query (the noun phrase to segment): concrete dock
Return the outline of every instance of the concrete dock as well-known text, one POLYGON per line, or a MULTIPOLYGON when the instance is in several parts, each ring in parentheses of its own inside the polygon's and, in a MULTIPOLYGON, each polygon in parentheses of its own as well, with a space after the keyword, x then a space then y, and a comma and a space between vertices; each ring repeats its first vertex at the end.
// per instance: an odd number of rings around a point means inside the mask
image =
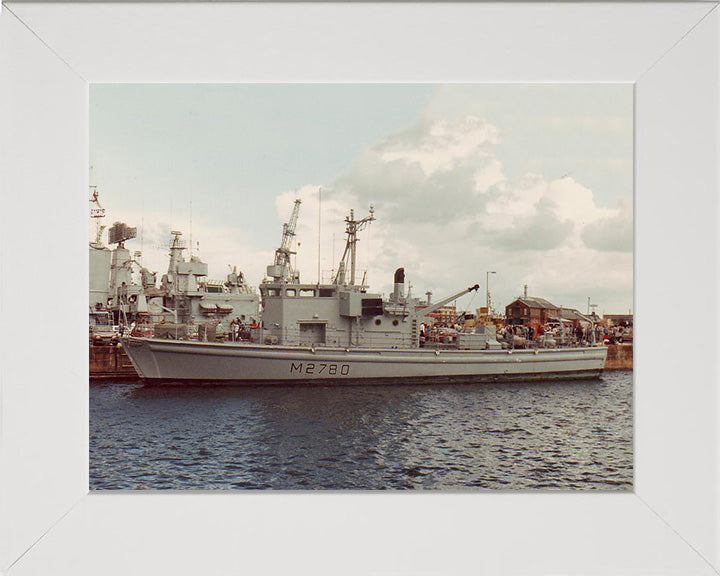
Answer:
POLYGON ((633 370, 633 347, 632 342, 628 344, 622 344, 608 345, 608 353, 605 368, 605 370, 633 370))
POLYGON ((89 376, 91 381, 110 380, 137 379, 138 375, 121 346, 117 345, 109 345, 105 346, 89 346, 89 376))

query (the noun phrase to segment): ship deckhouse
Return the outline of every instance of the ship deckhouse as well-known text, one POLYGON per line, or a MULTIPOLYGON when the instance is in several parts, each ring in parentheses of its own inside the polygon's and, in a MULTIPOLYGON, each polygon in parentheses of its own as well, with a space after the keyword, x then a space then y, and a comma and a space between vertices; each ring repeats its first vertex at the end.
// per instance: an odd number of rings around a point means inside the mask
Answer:
POLYGON ((266 343, 288 345, 346 347, 374 347, 395 348, 412 347, 414 342, 412 324, 408 319, 408 311, 399 314, 394 310, 385 310, 381 294, 367 293, 364 286, 340 286, 333 284, 291 284, 267 282, 260 285, 260 289, 263 306, 263 326, 266 343))
POLYGON ((263 310, 263 343, 290 346, 399 349, 420 347, 420 325, 426 316, 448 302, 470 291, 478 290, 477 284, 430 306, 418 309, 415 302, 405 294, 404 268, 395 270, 393 292, 386 301, 379 293, 369 293, 366 284, 355 284, 357 233, 375 219, 372 205, 369 215, 359 220, 355 219, 353 210, 346 219, 346 242, 345 249, 332 284, 309 284, 300 282, 298 270, 292 269, 289 254, 290 239, 294 233, 300 201, 296 200, 290 221, 284 225, 281 246, 276 252, 274 264, 268 267, 268 275, 273 277, 259 285, 263 310))
POLYGON ((299 282, 299 272, 291 268, 289 254, 290 238, 294 235, 300 201, 296 200, 290 220, 283 226, 283 237, 274 262, 267 270, 272 279, 264 281, 259 287, 263 309, 263 331, 265 343, 272 344, 307 346, 409 348, 417 345, 418 333, 416 324, 409 318, 410 310, 404 301, 386 305, 381 294, 367 292, 368 286, 355 284, 355 268, 357 233, 375 219, 371 206, 370 215, 360 220, 355 220, 353 210, 346 219, 346 247, 333 282, 328 284, 308 284, 299 282))

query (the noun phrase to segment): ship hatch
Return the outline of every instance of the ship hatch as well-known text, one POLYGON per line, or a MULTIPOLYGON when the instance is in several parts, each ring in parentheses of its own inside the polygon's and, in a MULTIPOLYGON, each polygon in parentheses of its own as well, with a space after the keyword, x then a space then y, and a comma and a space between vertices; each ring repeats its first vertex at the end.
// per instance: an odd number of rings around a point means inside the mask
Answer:
POLYGON ((325 344, 326 340, 326 323, 320 323, 302 322, 300 325, 300 346, 308 346, 321 344, 325 344))

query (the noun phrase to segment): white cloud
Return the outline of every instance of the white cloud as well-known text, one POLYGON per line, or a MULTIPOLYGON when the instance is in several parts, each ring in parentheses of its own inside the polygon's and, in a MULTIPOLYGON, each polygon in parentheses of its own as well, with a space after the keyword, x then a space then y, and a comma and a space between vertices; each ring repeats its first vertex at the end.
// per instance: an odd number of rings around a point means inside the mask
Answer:
POLYGON ((549 184, 546 196, 555 202, 557 214, 560 218, 569 219, 579 224, 592 222, 608 214, 608 211, 598 208, 595 203, 592 191, 583 186, 570 177, 568 176, 553 181, 549 184))
POLYGON ((460 162, 471 157, 482 157, 487 155, 483 148, 497 143, 499 132, 496 127, 475 116, 467 116, 455 121, 439 120, 414 127, 407 131, 389 138, 378 147, 381 159, 385 162, 401 161, 418 164, 426 175, 451 170, 460 162))
POLYGON ((586 246, 599 251, 616 252, 633 252, 633 215, 632 206, 627 202, 623 202, 617 210, 587 226, 582 232, 582 238, 586 246))
POLYGON ((503 173, 502 166, 499 160, 495 158, 491 158, 489 162, 484 166, 480 167, 476 172, 474 178, 475 184, 478 191, 484 194, 493 186, 502 182, 507 179, 503 173))
MULTIPOLYGON (((495 304, 502 306, 522 292, 522 284, 529 283, 531 293, 571 306, 581 306, 588 295, 611 308, 632 306, 632 254, 612 255, 608 242, 603 247, 604 232, 613 227, 622 230, 623 243, 627 238, 627 223, 618 210, 598 206, 592 191, 570 177, 548 180, 538 173, 528 173, 516 178, 508 178, 494 149, 500 130, 479 117, 470 116, 456 121, 422 121, 398 134, 389 136, 363 153, 352 168, 323 193, 322 249, 321 268, 328 271, 338 262, 344 245, 343 220, 352 207, 357 218, 365 216, 368 204, 375 203, 377 220, 359 237, 358 280, 367 269, 372 289, 388 293, 391 289, 393 271, 402 265, 417 297, 431 289, 437 298, 479 281, 484 287, 485 270, 498 270, 492 281, 495 304), (334 234, 336 254, 329 253, 334 234), (612 302, 602 302, 604 293, 612 302)), ((286 192, 276 199, 277 212, 286 220, 296 193, 303 201, 298 237, 305 248, 296 256, 305 280, 314 280, 317 275, 317 186, 307 186, 296 192, 286 192)), ((476 307, 484 303, 482 294, 472 302, 458 305, 476 307)))

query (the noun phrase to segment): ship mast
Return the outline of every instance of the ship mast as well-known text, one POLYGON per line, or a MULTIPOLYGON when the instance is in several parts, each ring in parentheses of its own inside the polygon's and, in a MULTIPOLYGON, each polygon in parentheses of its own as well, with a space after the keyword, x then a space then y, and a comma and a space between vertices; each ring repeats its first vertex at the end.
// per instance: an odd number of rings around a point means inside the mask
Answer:
POLYGON ((355 285, 356 261, 356 253, 357 233, 365 228, 370 222, 375 220, 374 215, 374 208, 371 204, 369 210, 369 215, 359 220, 354 220, 354 210, 351 209, 350 216, 345 218, 347 239, 344 252, 339 264, 339 268, 334 280, 334 284, 344 284, 345 276, 345 272, 347 269, 349 259, 350 273, 350 285, 355 285))
POLYGON ((292 269, 290 257, 297 252, 291 250, 292 242, 295 235, 301 200, 296 198, 290 218, 287 223, 283 223, 283 233, 280 247, 275 252, 275 256, 274 265, 267 267, 267 275, 273 278, 273 281, 278 282, 289 281, 294 282, 298 281, 297 272, 292 269))
POLYGON ((171 231, 172 239, 170 242, 170 249, 168 269, 168 274, 173 275, 177 272, 179 264, 183 261, 182 251, 186 249, 181 239, 182 233, 181 231, 174 230, 171 231))
POLYGON ((99 203, 97 187, 95 186, 89 186, 92 190, 90 200, 90 217, 95 220, 96 226, 96 232, 95 241, 91 245, 95 248, 102 248, 103 246, 101 239, 102 233, 106 226, 102 224, 102 220, 105 216, 105 210, 99 203))

